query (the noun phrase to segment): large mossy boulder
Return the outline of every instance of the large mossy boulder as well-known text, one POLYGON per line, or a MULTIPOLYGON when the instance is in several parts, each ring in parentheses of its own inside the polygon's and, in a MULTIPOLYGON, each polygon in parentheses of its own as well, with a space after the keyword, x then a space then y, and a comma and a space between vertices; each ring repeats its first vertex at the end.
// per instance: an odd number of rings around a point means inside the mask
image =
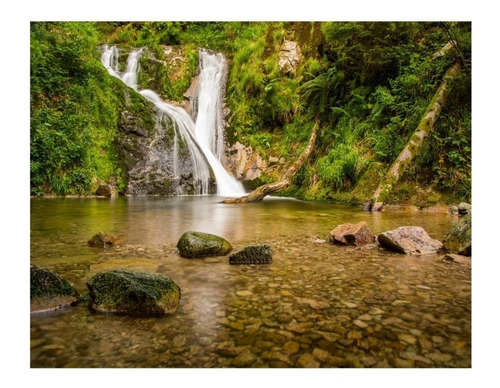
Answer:
POLYGON ((211 256, 226 256, 232 249, 232 245, 225 239, 216 235, 200 232, 190 231, 184 233, 178 241, 177 247, 181 256, 185 258, 199 258, 211 256))
POLYGON ((445 237, 444 241, 444 245, 445 249, 451 252, 455 252, 461 255, 471 256, 471 240, 472 218, 471 214, 467 214, 461 218, 459 222, 454 225, 450 231, 445 237))
POLYGON ((244 249, 234 254, 229 257, 229 264, 272 264, 272 257, 271 246, 264 244, 260 245, 253 245, 245 247, 244 249))
POLYGON ((53 310, 62 307, 68 306, 77 303, 79 295, 75 288, 66 280, 51 270, 32 265, 30 267, 30 308, 31 312, 53 310))
POLYGON ((87 285, 91 301, 91 306, 95 311, 116 313, 137 316, 159 316, 173 313, 177 310, 181 295, 180 287, 172 280, 165 275, 117 269, 112 271, 97 273, 87 281, 87 285))
POLYGON ((390 231, 384 232, 378 235, 378 243, 384 248, 400 253, 411 255, 423 255, 434 254, 443 248, 443 244, 439 241, 431 238, 423 228, 419 226, 403 226, 390 231))

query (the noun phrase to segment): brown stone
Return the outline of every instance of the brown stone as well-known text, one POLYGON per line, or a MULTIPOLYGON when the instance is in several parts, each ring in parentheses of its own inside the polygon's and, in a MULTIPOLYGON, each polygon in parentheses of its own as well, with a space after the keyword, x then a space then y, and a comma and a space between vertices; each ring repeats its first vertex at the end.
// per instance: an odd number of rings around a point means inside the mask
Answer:
POLYGON ((445 262, 456 263, 463 265, 466 265, 470 266, 471 264, 471 259, 469 256, 465 256, 456 254, 446 253, 442 260, 445 262))
POLYGON ((297 361, 297 362, 296 366, 306 368, 316 368, 320 367, 320 363, 314 359, 313 355, 312 355, 308 353, 304 353, 297 361))
POLYGON ((290 354, 294 354, 298 352, 300 349, 300 344, 296 343, 298 342, 291 341, 287 341, 289 342, 286 342, 283 349, 286 353, 290 354))
POLYGON ((362 221, 355 224, 351 224, 349 223, 338 225, 335 229, 330 232, 330 242, 337 244, 346 245, 353 245, 357 246, 367 244, 373 242, 373 236, 366 222, 362 221))
POLYGON ((110 235, 108 235, 102 232, 98 232, 100 233, 95 234, 88 242, 89 245, 93 247, 105 248, 113 246, 118 240, 118 237, 110 235))
POLYGON ((99 185, 96 191, 96 195, 99 196, 109 197, 113 197, 115 196, 115 192, 113 187, 110 185, 106 184, 103 184, 99 185))

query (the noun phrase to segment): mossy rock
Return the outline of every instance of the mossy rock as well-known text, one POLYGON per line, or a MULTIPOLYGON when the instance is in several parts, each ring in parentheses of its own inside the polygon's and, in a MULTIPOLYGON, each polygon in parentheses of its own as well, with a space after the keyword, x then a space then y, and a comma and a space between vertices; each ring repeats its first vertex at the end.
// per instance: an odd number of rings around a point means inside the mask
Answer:
POLYGON ((40 311, 53 310, 62 307, 72 305, 78 302, 79 295, 75 288, 67 281, 51 270, 32 265, 30 268, 30 311, 40 311))
POLYGON ((102 232, 99 232, 93 236, 88 242, 88 245, 92 247, 102 248, 106 248, 111 247, 118 241, 118 237, 116 236, 109 235, 102 232))
POLYGON ((164 275, 118 269, 111 271, 98 273, 92 277, 87 281, 87 285, 91 301, 91 306, 95 311, 115 313, 137 316, 159 316, 173 313, 177 310, 181 294, 180 287, 172 280, 164 275))
POLYGON ((185 258, 198 258, 212 256, 223 256, 228 254, 232 250, 232 246, 228 241, 221 237, 212 234, 192 231, 188 231, 182 235, 178 242, 177 247, 181 256, 185 258))
POLYGON ((466 256, 471 256, 471 240, 472 218, 471 214, 467 214, 461 218, 459 222, 454 225, 450 231, 445 237, 444 242, 445 249, 451 252, 454 252, 466 256))
POLYGON ((229 264, 272 264, 272 257, 271 246, 264 244, 261 245, 253 245, 245 247, 242 251, 237 252, 229 257, 229 264))

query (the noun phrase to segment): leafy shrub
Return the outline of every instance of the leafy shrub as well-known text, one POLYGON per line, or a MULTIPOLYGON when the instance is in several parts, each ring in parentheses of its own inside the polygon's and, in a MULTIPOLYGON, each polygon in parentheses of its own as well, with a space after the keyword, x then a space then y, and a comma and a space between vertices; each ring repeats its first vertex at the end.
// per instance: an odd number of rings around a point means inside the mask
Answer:
POLYGON ((334 191, 350 189, 355 185, 365 165, 365 163, 360 157, 359 153, 354 149, 350 148, 344 144, 342 144, 332 149, 326 156, 319 159, 316 164, 318 175, 325 185, 332 187, 334 191))

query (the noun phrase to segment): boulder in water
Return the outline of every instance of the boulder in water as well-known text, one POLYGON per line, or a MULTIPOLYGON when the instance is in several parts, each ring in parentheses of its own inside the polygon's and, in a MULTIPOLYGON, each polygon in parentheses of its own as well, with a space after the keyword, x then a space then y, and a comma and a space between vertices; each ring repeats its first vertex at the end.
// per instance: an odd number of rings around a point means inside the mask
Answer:
POLYGON ((108 312, 124 314, 135 316, 159 316, 173 313, 177 310, 180 299, 181 293, 179 286, 172 280, 164 275, 118 269, 111 271, 99 273, 91 277, 87 282, 87 286, 90 292, 91 306, 95 311, 102 312, 108 312))
POLYGON ((333 230, 330 232, 329 241, 335 244, 348 245, 356 245, 356 246, 368 244, 373 242, 373 236, 366 222, 362 221, 355 224, 348 223, 339 225, 333 230))
POLYGON ((390 231, 385 232, 378 235, 378 242, 383 247, 396 252, 411 255, 421 255, 434 254, 438 251, 443 248, 443 244, 439 241, 431 238, 423 228, 419 226, 403 226, 390 231))
POLYGON ((471 214, 467 214, 461 218, 459 222, 454 225, 449 233, 445 236, 444 243, 446 250, 460 254, 460 255, 471 256, 471 214))
POLYGON ((67 281, 51 270, 32 265, 30 267, 30 311, 40 311, 53 310, 62 307, 68 306, 77 303, 79 295, 75 288, 67 281))
POLYGON ((260 245, 253 245, 245 247, 242 251, 237 252, 229 257, 229 264, 268 264, 272 263, 272 257, 271 246, 264 244, 260 245))
POLYGON ((102 232, 99 232, 93 236, 88 242, 88 246, 89 245, 93 247, 103 248, 107 248, 112 246, 118 241, 118 237, 116 236, 106 234, 102 232))
POLYGON ((228 254, 232 250, 232 246, 228 241, 221 237, 212 234, 193 231, 188 231, 182 235, 178 242, 177 247, 181 256, 185 258, 198 258, 212 256, 223 256, 228 254))

